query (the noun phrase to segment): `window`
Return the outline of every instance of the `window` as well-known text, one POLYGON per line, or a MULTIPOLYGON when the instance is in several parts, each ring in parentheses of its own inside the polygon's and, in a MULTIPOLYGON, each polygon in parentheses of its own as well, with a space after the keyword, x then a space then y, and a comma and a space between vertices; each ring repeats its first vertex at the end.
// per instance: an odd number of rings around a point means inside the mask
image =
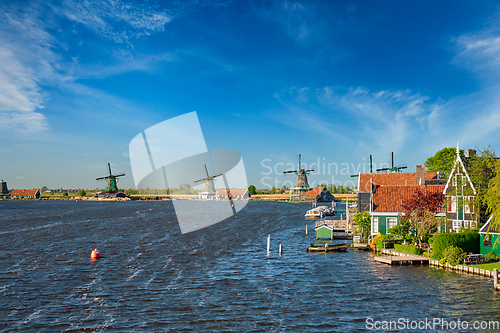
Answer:
POLYGON ((452 186, 456 187, 457 185, 457 177, 458 176, 454 175, 452 177, 452 186))
POLYGON ((491 239, 491 235, 485 235, 484 237, 483 246, 486 247, 491 247, 492 245, 491 239))
POLYGON ((457 212, 457 197, 451 197, 451 213, 453 213, 457 212))
POLYGON ((460 220, 453 220, 453 229, 460 229, 462 226, 462 224, 460 220))
POLYGON ((378 217, 372 217, 372 234, 377 234, 379 232, 378 221, 378 217))
POLYGON ((397 225, 397 218, 395 217, 388 217, 387 220, 387 229, 389 229, 397 225))

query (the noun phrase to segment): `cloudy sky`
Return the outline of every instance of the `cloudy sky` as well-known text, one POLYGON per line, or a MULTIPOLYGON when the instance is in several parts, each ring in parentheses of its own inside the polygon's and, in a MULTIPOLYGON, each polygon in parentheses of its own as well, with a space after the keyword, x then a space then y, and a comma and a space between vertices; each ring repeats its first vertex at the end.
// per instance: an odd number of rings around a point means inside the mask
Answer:
POLYGON ((120 187, 134 187, 128 152, 130 141, 144 130, 162 121, 193 111, 197 112, 207 147, 233 149, 242 153, 249 183, 261 188, 284 183, 294 177, 279 175, 296 163, 300 152, 305 165, 316 170, 310 182, 336 182, 344 184, 352 179, 349 175, 367 168, 368 155, 372 154, 376 165, 389 162, 392 151, 398 164, 407 163, 409 172, 442 147, 474 148, 490 146, 497 150, 500 142, 500 5, 494 1, 195 1, 123 1, 115 0, 7 1, 0 1, 0 178, 7 181, 9 188, 93 188, 104 186, 94 178, 106 175, 106 163, 112 163, 113 171, 127 174, 119 183, 120 187))

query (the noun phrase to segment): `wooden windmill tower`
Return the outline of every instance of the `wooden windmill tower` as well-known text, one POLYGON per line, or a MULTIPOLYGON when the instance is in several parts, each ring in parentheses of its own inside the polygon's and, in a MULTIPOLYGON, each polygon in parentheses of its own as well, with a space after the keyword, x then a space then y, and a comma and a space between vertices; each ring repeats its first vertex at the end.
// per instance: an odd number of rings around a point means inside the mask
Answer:
POLYGON ((301 168, 301 154, 299 154, 299 162, 297 170, 287 171, 283 172, 283 174, 294 173, 296 174, 297 178, 296 182, 294 187, 290 189, 290 201, 299 201, 304 199, 304 193, 310 190, 308 182, 307 174, 315 169, 310 169, 306 170, 301 168))
POLYGON ((193 183, 195 183, 203 181, 204 183, 204 187, 201 193, 200 194, 200 199, 215 199, 216 195, 216 192, 214 179, 217 177, 221 176, 222 174, 211 176, 209 174, 206 164, 204 165, 207 176, 203 179, 197 180, 193 183))
POLYGON ((126 174, 114 175, 113 175, 111 170, 110 163, 108 163, 108 165, 109 175, 107 176, 96 178, 96 180, 102 180, 102 179, 106 180, 107 184, 106 188, 102 191, 96 194, 96 196, 113 197, 117 197, 124 196, 126 195, 122 193, 124 192, 119 192, 119 190, 117 186, 117 178, 125 175, 126 174), (122 194, 123 195, 118 195, 118 194, 122 194))

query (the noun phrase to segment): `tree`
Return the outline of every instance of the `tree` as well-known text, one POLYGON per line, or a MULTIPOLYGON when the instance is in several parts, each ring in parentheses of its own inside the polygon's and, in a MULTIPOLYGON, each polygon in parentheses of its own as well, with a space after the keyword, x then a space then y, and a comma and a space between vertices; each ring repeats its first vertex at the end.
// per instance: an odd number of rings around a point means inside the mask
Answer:
POLYGON ((248 190, 250 195, 254 195, 257 194, 256 189, 257 188, 253 185, 250 185, 248 188, 248 190))
POLYGON ((492 214, 494 218, 492 224, 491 222, 489 228, 493 228, 495 226, 500 226, 500 160, 496 160, 495 163, 495 169, 494 167, 495 176, 490 180, 485 201, 488 207, 487 212, 492 214))
POLYGON ((465 162, 466 167, 477 194, 474 203, 477 212, 479 212, 480 224, 485 223, 489 216, 488 207, 486 200, 488 196, 487 192, 491 181, 495 175, 495 164, 497 160, 495 151, 488 147, 481 149, 476 149, 478 150, 476 155, 465 162))
POLYGON ((357 226, 355 232, 359 232, 362 233, 362 238, 364 239, 368 239, 371 229, 371 217, 369 213, 365 211, 363 212, 359 212, 354 216, 354 220, 357 226))
POLYGON ((403 200, 402 207, 404 211, 404 216, 400 216, 400 220, 402 225, 415 233, 418 237, 420 246, 421 246, 422 241, 435 231, 442 221, 435 217, 435 213, 439 212, 443 205, 445 196, 442 192, 424 192, 419 189, 417 189, 413 196, 407 199, 403 200))
POLYGON ((82 189, 77 193, 77 197, 78 196, 82 197, 86 195, 86 193, 84 189, 82 189))
POLYGON ((271 189, 270 194, 276 194, 276 188, 274 185, 271 189))
POLYGON ((42 189, 41 187, 40 192, 42 192, 42 193, 48 190, 48 187, 46 186, 42 186, 42 189))
MULTIPOLYGON (((454 162, 456 157, 456 148, 444 148, 439 151, 433 156, 428 158, 427 159, 424 164, 428 172, 439 172, 441 178, 447 178, 451 172, 453 167, 454 162)), ((463 159, 464 155, 464 151, 460 149, 460 155, 463 159)))
POLYGON ((434 212, 424 208, 419 207, 411 212, 408 219, 409 221, 411 230, 413 230, 418 238, 419 242, 419 247, 422 247, 422 243, 428 239, 430 235, 436 232, 438 227, 442 223, 442 219, 436 217, 434 212))

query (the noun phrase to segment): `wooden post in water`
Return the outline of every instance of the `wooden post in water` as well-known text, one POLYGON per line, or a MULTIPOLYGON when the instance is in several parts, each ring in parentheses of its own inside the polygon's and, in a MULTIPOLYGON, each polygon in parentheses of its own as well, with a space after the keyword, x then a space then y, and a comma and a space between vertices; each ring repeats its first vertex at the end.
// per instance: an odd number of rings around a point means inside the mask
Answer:
POLYGON ((268 235, 267 244, 267 252, 269 255, 270 251, 270 234, 268 235))
POLYGON ((283 254, 282 253, 282 244, 279 244, 279 255, 283 254))
POLYGON ((308 226, 306 223, 306 237, 308 234, 308 226))
POLYGON ((348 201, 348 197, 346 197, 346 234, 348 234, 349 230, 349 210, 348 201))
POLYGON ((496 267, 493 272, 494 272, 494 288, 496 289, 500 289, 500 287, 498 283, 498 270, 496 267))

